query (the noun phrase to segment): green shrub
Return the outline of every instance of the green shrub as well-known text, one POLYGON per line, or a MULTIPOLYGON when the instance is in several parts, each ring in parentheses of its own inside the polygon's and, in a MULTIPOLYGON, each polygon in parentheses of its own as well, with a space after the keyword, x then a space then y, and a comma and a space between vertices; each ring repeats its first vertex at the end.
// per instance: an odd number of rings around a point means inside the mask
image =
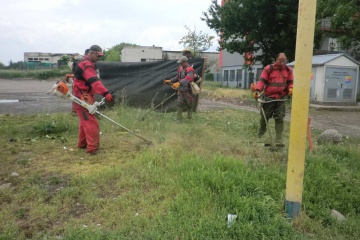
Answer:
POLYGON ((45 119, 45 121, 41 122, 36 123, 38 124, 33 125, 33 131, 38 135, 43 136, 41 135, 53 134, 57 134, 66 132, 70 130, 70 126, 69 122, 62 118, 57 118, 51 119, 45 119))
POLYGON ((205 80, 208 81, 214 81, 214 74, 212 73, 206 73, 205 76, 205 80))
POLYGON ((66 74, 70 72, 68 69, 64 69, 40 70, 15 70, 3 69, 1 70, 0 71, 0 78, 7 79, 21 78, 25 78, 46 79, 59 77, 63 77, 66 74))
POLYGON ((40 73, 36 74, 36 78, 41 79, 47 79, 56 77, 61 76, 62 76, 60 72, 60 70, 48 70, 50 71, 46 71, 38 72, 40 73))

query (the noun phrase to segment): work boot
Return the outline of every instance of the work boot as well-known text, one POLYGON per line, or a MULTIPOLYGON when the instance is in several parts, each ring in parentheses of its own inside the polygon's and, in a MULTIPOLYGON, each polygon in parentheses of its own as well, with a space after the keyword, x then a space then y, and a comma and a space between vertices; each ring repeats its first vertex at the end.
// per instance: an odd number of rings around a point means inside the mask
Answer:
POLYGON ((177 122, 181 122, 182 120, 182 116, 183 108, 181 107, 177 107, 177 119, 176 117, 177 121, 177 122))
POLYGON ((276 135, 275 140, 276 144, 283 145, 283 136, 284 124, 283 119, 275 119, 275 129, 276 135))
POLYGON ((90 152, 86 152, 90 155, 94 155, 93 156, 98 154, 98 151, 92 151, 90 152))
POLYGON ((260 127, 258 133, 258 138, 264 137, 262 136, 266 133, 267 129, 267 126, 264 118, 262 116, 260 119, 260 127))
POLYGON ((188 120, 189 118, 191 121, 192 117, 192 111, 193 110, 189 109, 187 111, 188 120))

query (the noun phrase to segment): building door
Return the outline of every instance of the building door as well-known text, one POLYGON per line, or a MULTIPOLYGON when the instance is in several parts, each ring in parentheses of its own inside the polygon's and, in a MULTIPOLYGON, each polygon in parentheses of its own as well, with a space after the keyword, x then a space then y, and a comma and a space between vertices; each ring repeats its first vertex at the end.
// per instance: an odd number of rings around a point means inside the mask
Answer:
POLYGON ((235 76, 235 69, 231 69, 230 71, 229 69, 229 77, 228 86, 231 87, 237 87, 237 84, 235 76))
POLYGON ((254 75, 256 75, 252 72, 248 71, 248 69, 245 70, 244 79, 244 87, 242 88, 247 89, 251 88, 250 87, 250 84, 254 82, 254 75))
POLYGON ((237 69, 236 72, 236 77, 237 87, 242 88, 243 88, 243 80, 242 71, 243 73, 242 69, 237 69))
POLYGON ((229 81, 228 83, 229 79, 229 70, 223 70, 223 73, 222 86, 226 86, 227 88, 229 85, 229 81))
POLYGON ((331 67, 327 67, 325 71, 324 97, 324 101, 352 102, 356 102, 356 97, 357 71, 359 71, 355 68, 347 68, 331 67))

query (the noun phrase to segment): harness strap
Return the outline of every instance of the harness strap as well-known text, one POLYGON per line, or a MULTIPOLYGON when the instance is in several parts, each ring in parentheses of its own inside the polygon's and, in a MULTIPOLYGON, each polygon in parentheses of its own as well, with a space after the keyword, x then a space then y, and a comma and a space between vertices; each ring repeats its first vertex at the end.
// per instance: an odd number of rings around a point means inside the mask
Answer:
POLYGON ((76 85, 75 87, 79 90, 82 95, 83 93, 83 91, 76 85))
POLYGON ((285 86, 286 88, 287 84, 288 83, 284 82, 282 83, 269 83, 268 86, 283 87, 285 86))
POLYGON ((91 77, 93 78, 89 78, 87 81, 87 84, 90 85, 97 81, 99 81, 98 77, 91 77))
MULTIPOLYGON (((270 68, 268 72, 269 77, 273 70, 278 70, 282 78, 283 82, 281 83, 273 83, 267 84, 267 86, 284 87, 285 87, 285 91, 288 83, 292 83, 293 82, 292 80, 288 81, 287 82, 287 78, 286 80, 285 77, 282 72, 283 69, 279 69, 279 68, 274 69, 274 68, 273 64, 270 64, 270 68)), ((289 67, 285 65, 285 68, 288 72, 290 75, 290 69, 289 67)), ((267 83, 269 82, 265 79, 263 79, 264 81, 262 82, 267 83)))
MULTIPOLYGON (((84 69, 81 68, 77 65, 81 62, 77 63, 75 74, 74 74, 76 79, 80 81, 84 81, 86 86, 89 88, 87 91, 88 94, 91 90, 92 89, 91 84, 100 80, 96 77, 93 77, 87 80, 83 77, 83 72, 88 68, 93 67, 85 64, 84 69)), ((85 93, 77 86, 76 86, 81 93, 81 94, 85 93)))

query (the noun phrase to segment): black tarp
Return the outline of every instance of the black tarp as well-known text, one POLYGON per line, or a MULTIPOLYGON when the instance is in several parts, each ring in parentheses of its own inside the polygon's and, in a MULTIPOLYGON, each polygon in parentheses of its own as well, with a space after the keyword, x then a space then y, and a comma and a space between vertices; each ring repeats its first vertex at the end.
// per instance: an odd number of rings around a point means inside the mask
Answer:
MULTIPOLYGON (((175 111, 177 95, 176 94, 170 98, 175 92, 169 85, 164 85, 163 82, 165 79, 169 79, 176 76, 179 65, 176 60, 169 60, 167 61, 139 62, 97 62, 97 66, 99 70, 102 81, 105 87, 107 87, 109 91, 114 93, 117 102, 122 102, 129 106, 143 108, 147 109, 155 107, 168 98, 165 102, 155 109, 158 111, 175 111)), ((190 59, 188 64, 193 65, 196 73, 202 77, 204 64, 205 59, 199 58, 194 59, 190 59)), ((196 109, 198 101, 198 95, 195 99, 194 109, 196 109)))

